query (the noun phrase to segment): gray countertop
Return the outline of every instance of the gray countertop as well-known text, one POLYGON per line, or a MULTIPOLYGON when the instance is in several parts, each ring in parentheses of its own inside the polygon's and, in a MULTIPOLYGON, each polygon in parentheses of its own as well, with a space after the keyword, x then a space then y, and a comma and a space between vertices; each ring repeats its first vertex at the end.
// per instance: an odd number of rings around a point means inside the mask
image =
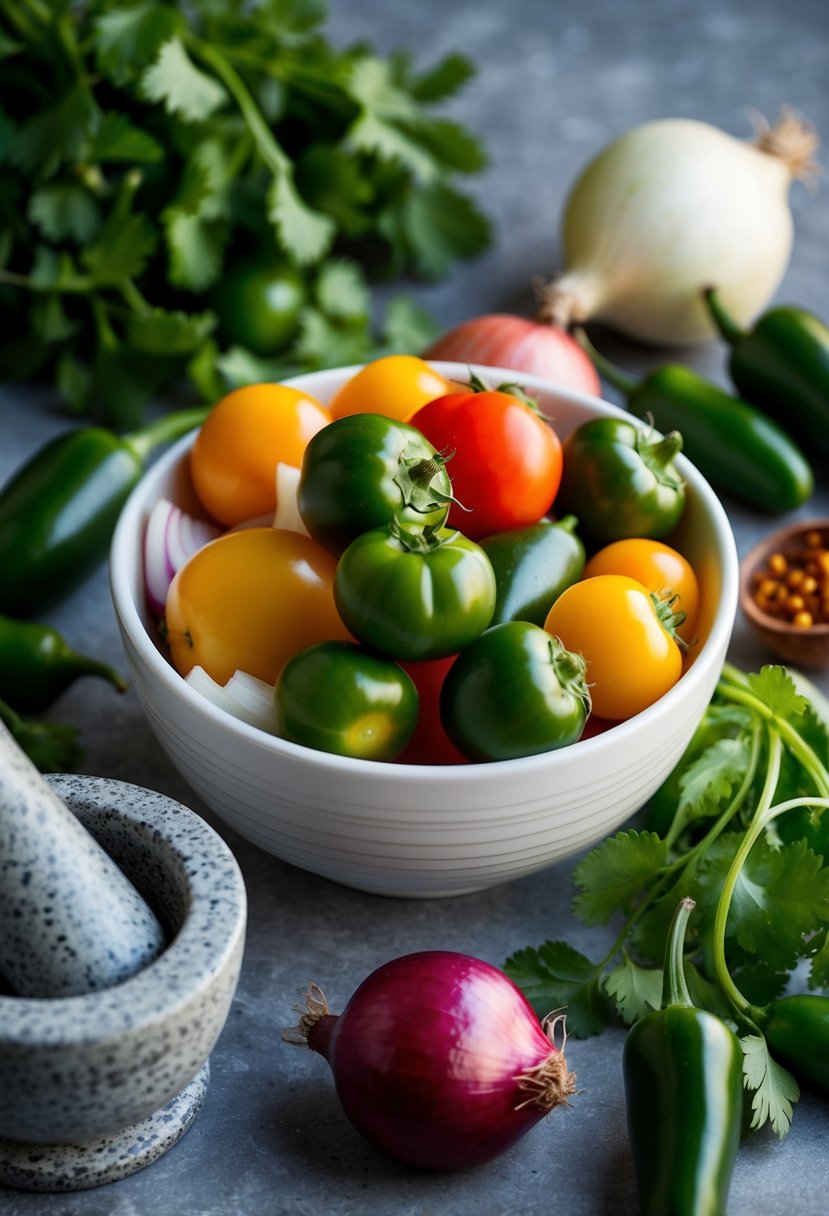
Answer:
MULTIPOLYGON (((385 960, 416 949, 444 948, 469 952, 499 965, 513 949, 561 935, 591 952, 606 940, 600 931, 585 931, 570 916, 571 870, 569 863, 483 894, 429 902, 384 899, 342 888, 265 855, 214 820, 172 768, 146 723, 133 690, 121 697, 95 681, 78 682, 51 713, 79 726, 86 755, 83 771, 151 786, 200 810, 228 840, 242 866, 250 898, 250 925, 240 986, 226 1027, 212 1056, 212 1080, 205 1109, 180 1144, 143 1172, 99 1190, 52 1196, 0 1191, 3 1216, 125 1216, 172 1211, 184 1216, 389 1214, 411 1216, 568 1212, 569 1216, 632 1216, 637 1203, 624 1119, 620 1030, 568 1045, 581 1092, 570 1109, 554 1114, 501 1159, 477 1170, 451 1175, 423 1175, 384 1159, 354 1132, 340 1111, 326 1063, 279 1041, 299 991, 310 979, 320 982, 334 1007, 341 1006, 362 978, 385 960)), ((664 115, 707 120, 737 135, 750 134, 749 107, 773 117, 784 102, 801 111, 829 138, 829 13, 824 0, 630 0, 587 0, 579 6, 520 0, 508 6, 427 0, 411 5, 336 0, 330 29, 337 40, 371 39, 382 52, 400 44, 416 50, 424 65, 446 50, 461 49, 477 62, 480 71, 451 110, 485 136, 492 157, 487 174, 469 183, 496 226, 496 241, 489 253, 439 285, 412 289, 446 326, 478 312, 530 309, 530 279, 558 267, 558 224, 563 198, 580 167, 608 140, 636 123, 664 115)), ((741 1147, 729 1210, 733 1216, 823 1216, 827 1209, 829 1112, 821 1099, 804 1093, 785 1142, 764 1131, 741 1147)), ((793 258, 778 297, 829 317, 829 184, 812 193, 797 185, 791 193, 796 229, 793 258)), ((26 388, 0 394, 0 480, 67 423, 50 394, 26 388)), ((47 617, 75 646, 125 667, 108 590, 105 569, 47 617)), ((741 552, 778 522, 725 501, 741 552)), ((604 349, 633 371, 673 356, 608 338, 604 349)), ((769 658, 737 620, 730 658, 750 671, 769 658)), ((723 350, 714 342, 682 357, 725 384, 723 350)), ((825 470, 814 499, 799 515, 829 515, 825 470)))

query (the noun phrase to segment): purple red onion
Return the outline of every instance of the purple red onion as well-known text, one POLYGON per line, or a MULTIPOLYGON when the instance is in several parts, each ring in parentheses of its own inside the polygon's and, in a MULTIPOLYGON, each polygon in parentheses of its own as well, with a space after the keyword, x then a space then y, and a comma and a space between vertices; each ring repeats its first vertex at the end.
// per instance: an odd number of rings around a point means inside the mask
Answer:
POLYGON ((320 988, 311 984, 298 1026, 284 1035, 288 1041, 305 1043, 329 1061, 342 1107, 352 1124, 377 1147, 403 1162, 429 1169, 456 1169, 479 1165, 503 1153, 557 1105, 565 1104, 575 1091, 575 1076, 568 1070, 563 1051, 551 1040, 563 1025, 563 1014, 552 1018, 543 1027, 524 995, 499 969, 477 958, 455 952, 427 951, 403 956, 383 965, 362 982, 340 1015, 330 1013, 320 988))

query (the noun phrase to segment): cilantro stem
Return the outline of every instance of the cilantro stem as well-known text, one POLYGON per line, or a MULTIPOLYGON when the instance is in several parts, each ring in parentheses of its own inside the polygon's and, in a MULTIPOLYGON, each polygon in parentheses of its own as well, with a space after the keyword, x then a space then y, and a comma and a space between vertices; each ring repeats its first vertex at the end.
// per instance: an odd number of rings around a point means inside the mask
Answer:
POLYGON ((79 294, 89 294, 93 289, 92 281, 88 278, 80 277, 56 283, 41 283, 29 276, 6 270, 0 268, 0 283, 38 293, 79 294))
POLYGON ((254 139, 259 155, 275 175, 291 174, 291 161, 277 142, 258 106, 238 72, 223 54, 191 33, 185 32, 184 39, 193 52, 212 68, 234 99, 254 139))
POLYGON ((729 681, 721 681, 718 688, 722 695, 727 696, 730 700, 746 706, 769 722, 805 769, 814 782, 820 794, 829 797, 829 773, 814 751, 791 723, 777 714, 741 684, 734 684, 729 681))
POLYGON ((740 808, 753 782, 759 758, 761 727, 755 722, 753 730, 751 749, 747 768, 740 786, 722 813, 706 834, 684 855, 663 868, 650 891, 644 894, 642 899, 625 921, 612 945, 597 967, 597 971, 601 972, 623 947, 625 939, 643 914, 649 909, 664 892, 679 872, 693 868, 699 859, 722 832, 740 808))

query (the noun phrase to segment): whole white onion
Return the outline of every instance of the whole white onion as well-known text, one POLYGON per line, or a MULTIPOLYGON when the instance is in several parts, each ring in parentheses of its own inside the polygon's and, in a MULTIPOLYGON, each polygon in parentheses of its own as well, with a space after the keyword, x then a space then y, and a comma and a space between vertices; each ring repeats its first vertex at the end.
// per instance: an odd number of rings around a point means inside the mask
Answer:
POLYGON ((664 119, 637 126, 605 147, 579 176, 564 205, 562 237, 565 271, 542 289, 548 314, 562 326, 593 320, 603 321, 629 336, 657 344, 690 344, 710 338, 716 333, 702 301, 702 289, 713 284, 738 325, 748 324, 774 295, 790 259, 794 227, 788 201, 789 187, 794 177, 808 176, 818 141, 813 129, 787 110, 772 129, 761 119, 753 141, 741 141, 709 124, 689 119, 664 119))

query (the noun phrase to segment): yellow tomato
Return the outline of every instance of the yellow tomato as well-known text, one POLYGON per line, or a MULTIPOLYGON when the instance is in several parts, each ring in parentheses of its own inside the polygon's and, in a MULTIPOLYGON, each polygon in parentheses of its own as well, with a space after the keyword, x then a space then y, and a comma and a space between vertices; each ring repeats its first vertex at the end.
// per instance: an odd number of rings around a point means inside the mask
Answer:
POLYGON ((427 402, 451 392, 458 391, 458 387, 436 372, 424 361, 417 357, 406 355, 390 355, 378 359, 368 364, 347 381, 335 394, 329 405, 331 416, 336 419, 350 414, 375 413, 399 420, 405 421, 427 402))
POLYGON ((277 462, 299 468, 309 439, 332 420, 328 410, 316 399, 292 387, 278 384, 257 384, 234 390, 219 401, 210 413, 197 435, 191 454, 191 475, 197 495, 203 506, 215 519, 229 527, 264 514, 272 515, 276 505, 275 473, 277 462))
POLYGON ((183 676, 198 664, 218 683, 224 684, 238 668, 273 684, 287 659, 306 646, 324 640, 351 640, 334 604, 333 587, 336 559, 309 537, 284 530, 262 527, 227 533, 198 550, 177 573, 168 592, 165 617, 168 644, 174 668, 183 676))
POLYGON ((640 582, 622 575, 606 574, 584 579, 567 588, 554 603, 545 621, 545 629, 559 638, 567 649, 582 654, 587 664, 587 677, 594 713, 603 719, 620 720, 632 717, 654 703, 676 683, 682 672, 682 655, 679 647, 661 622, 649 592, 640 582))
POLYGON ((673 611, 682 611, 686 614, 684 623, 676 632, 687 642, 691 642, 695 633, 698 605, 698 585, 695 573, 687 559, 674 549, 661 542, 644 538, 629 538, 614 542, 601 549, 588 561, 583 573, 584 578, 602 574, 620 574, 635 579, 660 598, 676 596, 673 611))

